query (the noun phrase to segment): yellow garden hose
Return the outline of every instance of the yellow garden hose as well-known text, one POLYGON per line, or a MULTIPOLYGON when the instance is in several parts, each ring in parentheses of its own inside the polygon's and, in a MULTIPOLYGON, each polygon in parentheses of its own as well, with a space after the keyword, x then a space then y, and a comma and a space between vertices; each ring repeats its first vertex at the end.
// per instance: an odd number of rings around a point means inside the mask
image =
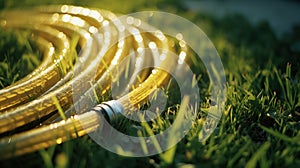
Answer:
MULTIPOLYGON (((2 29, 30 30, 34 39, 37 43, 44 56, 41 65, 28 76, 12 85, 0 90, 0 135, 6 135, 0 141, 1 158, 7 158, 35 151, 55 144, 59 144, 69 139, 78 137, 101 128, 104 119, 111 122, 123 111, 130 111, 134 107, 141 105, 153 92, 167 81, 169 74, 158 68, 144 70, 139 67, 152 61, 156 54, 164 53, 167 58, 160 62, 171 67, 176 65, 168 62, 168 52, 175 52, 174 46, 170 44, 167 37, 159 33, 145 31, 148 25, 144 23, 140 25, 130 25, 119 20, 117 16, 108 11, 65 5, 38 8, 29 11, 13 11, 2 14, 0 21, 2 29), (135 66, 131 69, 132 73, 140 71, 139 75, 130 80, 130 87, 123 89, 122 93, 129 93, 119 95, 119 99, 100 104, 91 109, 86 106, 90 100, 82 95, 90 95, 96 90, 100 95, 104 95, 111 86, 111 81, 115 80, 113 72, 116 68, 129 55, 133 55, 130 60, 135 66), (14 134, 14 130, 49 115, 53 115, 42 124, 33 129, 14 134), (68 119, 62 120, 57 113, 58 103, 65 111, 68 119), (153 56, 149 56, 149 53, 142 53, 139 49, 149 47, 153 56), (81 114, 74 114, 76 104, 82 104, 79 108, 81 114), (80 48, 80 52, 76 50, 76 46, 80 48)), ((120 68, 120 74, 129 70, 125 68, 120 68)), ((187 50, 183 46, 182 51, 187 50)))

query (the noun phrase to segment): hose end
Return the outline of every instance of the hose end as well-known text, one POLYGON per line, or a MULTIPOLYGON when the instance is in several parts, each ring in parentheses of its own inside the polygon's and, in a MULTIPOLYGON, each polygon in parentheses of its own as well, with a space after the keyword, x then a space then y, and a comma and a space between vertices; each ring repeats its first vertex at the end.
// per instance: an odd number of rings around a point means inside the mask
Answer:
POLYGON ((92 109, 98 112, 102 113, 109 122, 111 124, 115 123, 116 122, 118 118, 120 118, 123 112, 124 112, 124 108, 123 106, 119 101, 115 100, 109 100, 111 101, 104 102, 100 104, 99 104, 92 109))

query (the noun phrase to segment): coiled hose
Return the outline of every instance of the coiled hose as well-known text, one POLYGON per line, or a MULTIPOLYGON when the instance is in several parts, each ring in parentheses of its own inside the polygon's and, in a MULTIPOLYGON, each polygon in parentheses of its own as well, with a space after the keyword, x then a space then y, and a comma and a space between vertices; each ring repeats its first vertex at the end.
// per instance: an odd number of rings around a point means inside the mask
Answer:
MULTIPOLYGON (((79 137, 102 127, 101 123, 105 119, 112 123, 122 111, 126 111, 130 113, 132 108, 141 105, 155 90, 168 81, 169 74, 158 68, 150 69, 143 69, 142 65, 156 62, 155 58, 162 58, 159 64, 164 64, 168 67, 176 67, 175 63, 168 61, 168 52, 175 52, 174 45, 170 45, 170 40, 159 31, 142 22, 138 24, 121 21, 118 17, 109 11, 79 7, 65 5, 61 6, 53 6, 41 7, 25 11, 9 11, 1 15, 0 25, 4 29, 30 30, 34 39, 43 55, 42 63, 31 73, 19 81, 5 88, 0 91, 0 135, 2 134, 0 141, 1 159, 20 155, 61 143, 69 139, 79 137), (87 105, 91 103, 90 97, 95 91, 101 95, 106 94, 115 78, 114 72, 119 64, 127 59, 131 65, 129 69, 121 65, 117 72, 134 75, 128 81, 128 87, 120 88, 118 99, 96 105, 92 109, 87 105), (37 120, 43 122, 32 129, 22 131, 17 130, 37 120), (57 113, 57 103, 64 109, 66 118, 57 113), (151 52, 142 52, 142 48, 150 48, 151 52), (145 32, 146 28, 154 31, 145 32), (47 120, 42 120, 45 116, 47 120)), ((181 47, 178 52, 186 52, 187 47, 181 47)))

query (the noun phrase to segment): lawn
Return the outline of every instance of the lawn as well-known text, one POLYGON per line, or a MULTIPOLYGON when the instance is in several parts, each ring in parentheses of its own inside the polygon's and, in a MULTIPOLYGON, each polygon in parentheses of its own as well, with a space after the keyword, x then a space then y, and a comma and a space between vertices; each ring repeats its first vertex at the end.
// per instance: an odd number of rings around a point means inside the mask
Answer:
MULTIPOLYGON (((180 1, 162 0, 149 1, 137 0, 128 2, 104 0, 82 1, 69 0, 59 1, 36 1, 30 0, 18 1, 8 0, 0 2, 0 9, 5 10, 12 8, 24 8, 38 5, 67 3, 101 8, 124 14, 146 10, 160 10, 176 14, 188 19, 200 27, 212 41, 218 51, 225 69, 227 83, 227 100, 222 118, 213 134, 204 142, 198 142, 198 134, 204 119, 199 118, 185 138, 169 151, 153 156, 137 158, 124 157, 110 152, 102 148, 87 136, 76 139, 32 153, 6 160, 0 161, 0 167, 125 167, 185 167, 298 167, 300 163, 300 53, 299 45, 300 35, 300 27, 295 27, 294 31, 285 35, 284 38, 277 38, 267 22, 263 21, 255 25, 250 24, 242 15, 229 15, 222 18, 215 18, 206 14, 189 11, 181 5, 180 1)), ((39 64, 40 54, 34 51, 34 44, 26 38, 26 34, 22 35, 0 30, 1 41, 0 46, 0 87, 4 87, 23 77, 25 72, 29 72, 39 64), (13 57, 22 54, 21 58, 13 57)), ((198 84, 201 94, 201 111, 209 104, 208 95, 208 86, 209 80, 205 78, 199 78, 198 84)), ((178 112, 178 105, 174 104, 165 111, 166 115, 178 112)), ((197 69, 198 76, 205 75, 204 69, 197 69)), ((153 130, 160 126, 153 122, 150 126, 153 130)), ((135 131, 136 126, 128 125, 129 131, 135 131)), ((164 117, 161 122, 168 123, 168 117, 164 117)), ((172 102, 172 93, 172 88, 169 96, 172 102)))

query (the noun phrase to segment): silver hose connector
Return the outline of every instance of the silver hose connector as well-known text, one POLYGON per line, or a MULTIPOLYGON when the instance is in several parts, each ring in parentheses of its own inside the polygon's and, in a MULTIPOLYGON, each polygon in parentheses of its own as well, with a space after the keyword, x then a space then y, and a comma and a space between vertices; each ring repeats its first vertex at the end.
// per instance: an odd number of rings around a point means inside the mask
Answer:
POLYGON ((117 120, 117 119, 121 117, 123 112, 124 112, 124 108, 122 104, 117 100, 109 100, 111 101, 103 102, 100 104, 99 104, 92 109, 93 110, 97 112, 102 113, 109 122, 111 124, 115 123, 117 120))

